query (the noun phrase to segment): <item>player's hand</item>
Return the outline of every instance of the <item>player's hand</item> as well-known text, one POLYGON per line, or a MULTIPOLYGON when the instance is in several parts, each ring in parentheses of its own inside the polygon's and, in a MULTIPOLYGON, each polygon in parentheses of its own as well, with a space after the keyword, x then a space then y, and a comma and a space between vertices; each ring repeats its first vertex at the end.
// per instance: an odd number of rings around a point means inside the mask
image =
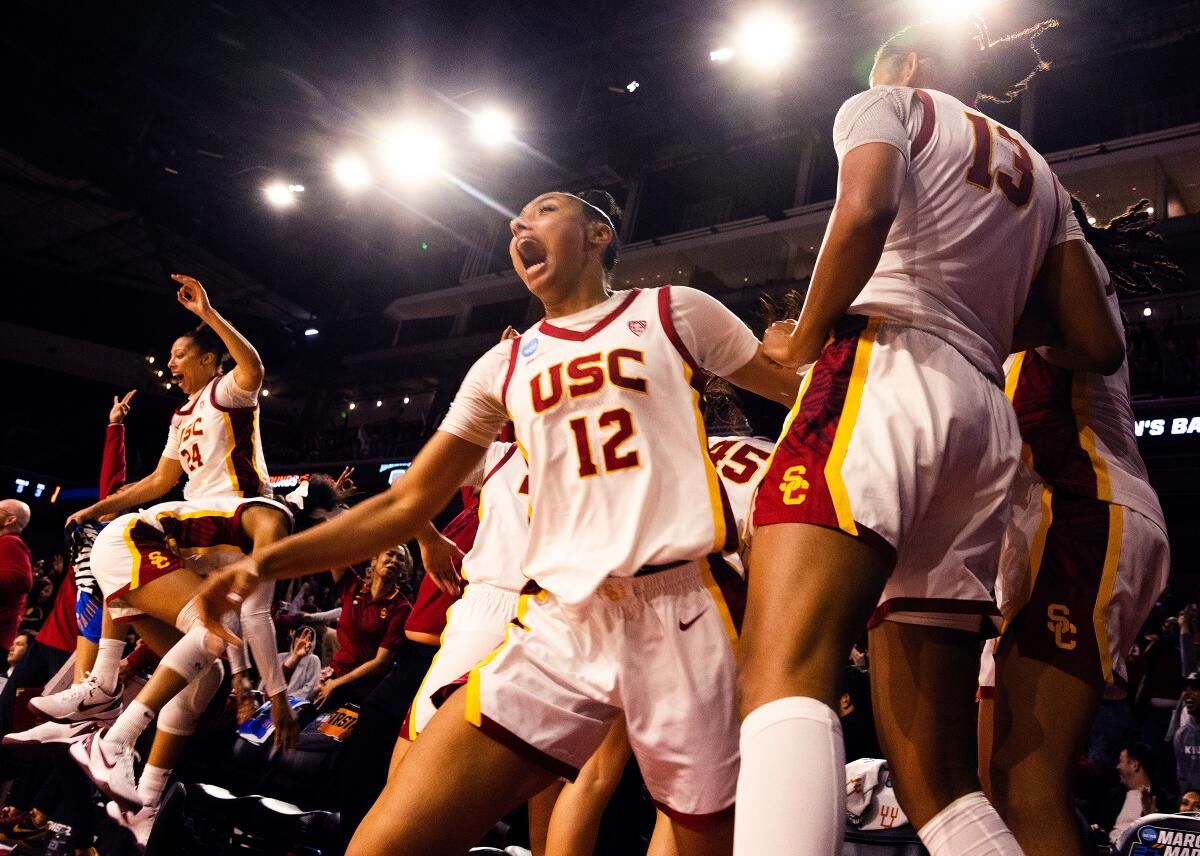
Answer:
POLYGON ((356 490, 356 486, 351 477, 356 469, 352 466, 346 466, 335 482, 335 488, 337 492, 339 500, 346 498, 356 490))
POLYGON ((234 676, 232 683, 236 704, 236 722, 240 725, 250 720, 254 715, 257 708, 249 680, 243 672, 234 676))
POLYGON ((291 750, 297 747, 300 729, 296 716, 289 703, 286 691, 271 697, 271 715, 274 726, 274 745, 275 749, 282 752, 291 750))
POLYGON ((464 554, 455 543, 439 533, 436 538, 422 539, 418 541, 422 562, 426 572, 441 591, 454 596, 460 595, 462 590, 462 580, 459 571, 464 554))
POLYGON ((79 526, 91 520, 95 519, 96 515, 93 511, 93 506, 89 506, 76 512, 68 517, 64 528, 68 528, 72 526, 79 526))
POLYGON ((230 644, 241 646, 243 642, 222 624, 224 614, 239 610, 245 599, 257 588, 261 581, 256 572, 256 567, 252 559, 246 557, 209 574, 196 594, 198 614, 209 632, 230 644))
POLYGON ((763 353, 771 360, 788 368, 797 369, 804 364, 814 361, 817 356, 803 353, 802 345, 794 335, 797 322, 791 319, 775 322, 765 331, 762 342, 763 353))
POLYGON ((121 424, 130 411, 131 402, 137 390, 131 390, 120 399, 116 396, 113 397, 113 404, 109 414, 109 424, 121 424))
POLYGON ((500 341, 507 341, 516 338, 520 335, 516 329, 510 325, 506 327, 501 336, 500 341))
POLYGON ((212 312, 212 308, 205 290, 201 283, 195 278, 181 274, 171 274, 171 278, 181 285, 176 294, 179 303, 202 319, 206 319, 212 312))

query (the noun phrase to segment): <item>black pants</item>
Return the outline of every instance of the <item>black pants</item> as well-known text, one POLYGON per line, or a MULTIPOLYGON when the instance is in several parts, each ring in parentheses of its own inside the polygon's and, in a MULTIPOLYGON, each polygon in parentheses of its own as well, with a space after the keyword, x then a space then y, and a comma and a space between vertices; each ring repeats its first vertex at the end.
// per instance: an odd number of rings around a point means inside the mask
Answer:
POLYGON ((346 747, 340 770, 342 802, 341 809, 341 824, 347 842, 381 791, 386 782, 390 759, 405 716, 437 651, 437 647, 408 641, 398 650, 391 670, 362 703, 358 722, 346 747))

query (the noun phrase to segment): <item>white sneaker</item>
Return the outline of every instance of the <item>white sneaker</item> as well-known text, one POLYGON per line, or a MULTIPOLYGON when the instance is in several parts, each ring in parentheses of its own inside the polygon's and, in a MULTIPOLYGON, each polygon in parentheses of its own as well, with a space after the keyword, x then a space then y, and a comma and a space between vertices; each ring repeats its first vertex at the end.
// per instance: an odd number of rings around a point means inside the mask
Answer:
POLYGON ((143 806, 140 810, 133 812, 122 809, 116 801, 109 801, 106 805, 106 811, 108 815, 115 823, 131 832, 140 851, 144 852, 160 807, 158 803, 143 806))
POLYGON ((96 721, 87 721, 64 723, 49 721, 24 731, 5 735, 2 741, 4 745, 30 745, 71 743, 81 740, 89 733, 98 727, 96 721))
POLYGON ((138 793, 134 768, 134 752, 132 746, 116 751, 104 745, 103 737, 106 731, 101 730, 90 733, 81 741, 72 744, 69 751, 72 757, 99 789, 120 804, 136 811, 142 807, 142 802, 138 793))
POLYGON ((102 690, 95 675, 90 675, 86 680, 52 695, 33 698, 29 702, 30 708, 53 721, 63 723, 115 719, 121 712, 123 706, 121 694, 115 690, 110 693, 102 690))

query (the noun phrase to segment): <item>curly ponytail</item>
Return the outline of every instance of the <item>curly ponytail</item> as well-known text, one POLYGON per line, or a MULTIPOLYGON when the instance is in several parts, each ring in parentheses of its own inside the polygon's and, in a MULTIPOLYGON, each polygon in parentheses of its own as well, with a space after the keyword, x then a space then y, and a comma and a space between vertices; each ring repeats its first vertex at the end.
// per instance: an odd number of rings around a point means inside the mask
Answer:
POLYGON ((980 21, 977 39, 983 47, 974 58, 972 73, 973 84, 980 99, 1000 103, 1009 103, 1027 89, 1031 81, 1037 74, 1050 69, 1050 63, 1043 59, 1036 44, 1039 37, 1048 30, 1058 27, 1060 23, 1055 19, 1048 19, 1017 33, 1011 34, 993 42, 988 39, 986 30, 980 21))
POLYGON ((1160 280, 1182 280, 1185 272, 1162 251, 1162 237, 1151 230, 1152 218, 1148 211, 1150 200, 1142 199, 1104 225, 1094 225, 1089 222, 1085 207, 1079 199, 1072 197, 1072 209, 1086 239, 1104 263, 1114 285, 1127 295, 1144 296, 1161 291, 1160 280))

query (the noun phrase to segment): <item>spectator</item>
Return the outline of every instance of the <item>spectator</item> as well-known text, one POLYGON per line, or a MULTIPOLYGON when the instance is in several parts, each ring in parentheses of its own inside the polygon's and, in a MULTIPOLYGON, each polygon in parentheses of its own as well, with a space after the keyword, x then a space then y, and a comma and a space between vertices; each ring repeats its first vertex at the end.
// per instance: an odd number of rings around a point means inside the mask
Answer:
POLYGON ((363 578, 352 572, 336 572, 341 603, 341 614, 338 620, 337 635, 340 647, 332 662, 332 674, 318 686, 315 702, 322 707, 349 700, 362 700, 386 674, 394 658, 394 651, 405 643, 404 625, 411 608, 413 560, 406 547, 402 545, 383 551, 373 560, 367 575, 363 578))
POLYGON ((24 612, 26 599, 33 585, 33 576, 30 550, 19 535, 29 523, 31 514, 29 507, 17 499, 0 500, 0 650, 5 656, 13 644, 24 612))
POLYGON ((1157 811, 1157 800, 1154 792, 1153 771, 1154 755, 1150 747, 1139 743, 1132 743, 1122 749, 1116 768, 1122 785, 1126 792, 1123 804, 1113 824, 1110 834, 1110 840, 1115 847, 1125 832, 1142 816, 1157 811))
POLYGON ((279 653, 282 671, 288 682, 287 691, 289 696, 306 700, 310 699, 321 677, 321 660, 313 651, 316 634, 312 627, 307 625, 300 628, 293 638, 290 651, 279 653))
POLYGON ((1168 736, 1173 744, 1176 773, 1179 786, 1182 791, 1200 789, 1200 672, 1193 672, 1187 676, 1181 700, 1181 704, 1172 722, 1173 728, 1168 736))
POLYGON ((1187 790, 1182 794, 1178 811, 1181 813, 1194 812, 1200 811, 1200 791, 1194 790, 1187 790))
POLYGON ((0 692, 2 692, 3 688, 12 674, 16 665, 26 654, 30 639, 28 634, 22 633, 15 638, 11 648, 7 653, 7 659, 6 666, 0 678, 0 692))

